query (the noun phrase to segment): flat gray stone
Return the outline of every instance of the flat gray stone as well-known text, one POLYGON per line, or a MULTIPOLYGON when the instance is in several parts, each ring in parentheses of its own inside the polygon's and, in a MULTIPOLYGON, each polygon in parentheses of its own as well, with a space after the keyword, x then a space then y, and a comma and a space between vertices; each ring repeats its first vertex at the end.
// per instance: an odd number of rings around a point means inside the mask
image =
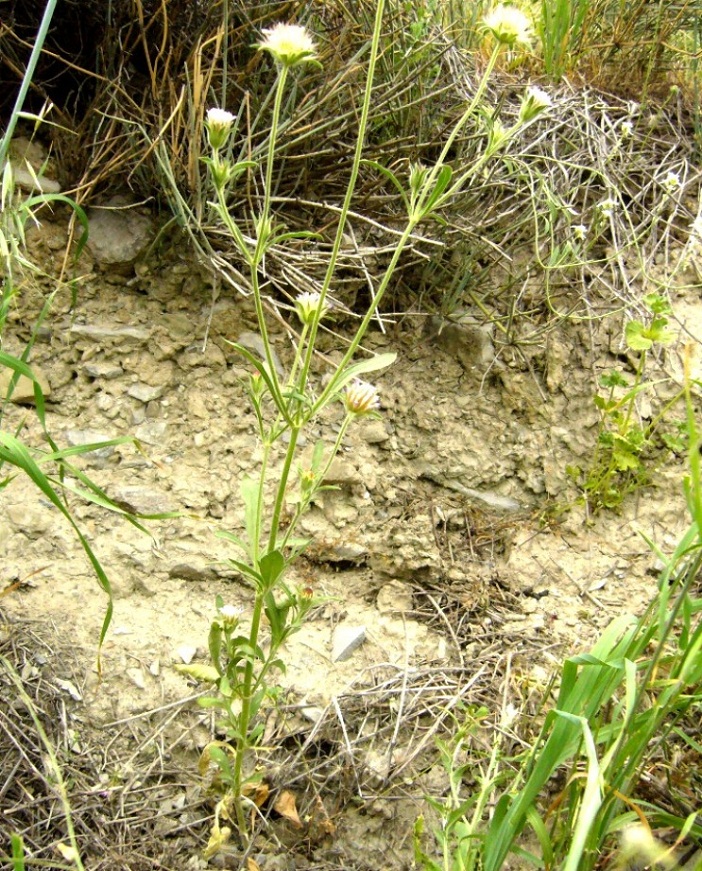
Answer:
POLYGON ((115 503, 125 510, 139 514, 157 514, 174 512, 179 508, 172 498, 165 492, 152 487, 138 486, 125 486, 116 488, 109 494, 115 503))
MULTIPOLYGON (((35 405, 34 386, 32 380, 21 374, 14 388, 11 398, 11 402, 15 404, 26 405, 35 405)), ((0 370, 0 397, 4 399, 7 395, 7 392, 14 373, 10 368, 2 367, 0 370)), ((40 386, 45 398, 49 397, 51 393, 51 389, 47 377, 39 367, 31 366, 32 370, 40 386)))
POLYGON ((366 638, 366 626, 358 625, 339 624, 334 631, 332 641, 332 662, 342 662, 348 660, 353 654, 364 642, 366 638))
POLYGON ((124 371, 119 364, 108 362, 89 362, 84 364, 84 370, 86 375, 91 378, 98 380, 113 380, 122 376, 124 371))
POLYGON ((72 336, 87 339, 101 343, 108 341, 112 343, 125 342, 132 344, 145 343, 151 338, 151 331, 146 329, 136 327, 116 325, 106 325, 102 326, 85 324, 73 324, 69 331, 72 336))
POLYGON ((18 166, 14 166, 14 180, 17 185, 25 190, 36 192, 53 194, 61 192, 61 186, 57 181, 48 178, 37 173, 32 173, 27 169, 18 166))
POLYGON ((102 207, 91 208, 88 212, 90 234, 88 241, 88 246, 98 265, 105 268, 130 271, 138 257, 145 252, 153 237, 154 225, 150 217, 137 211, 123 198, 114 197, 102 207))
POLYGON ((127 392, 129 396, 145 403, 151 402, 153 400, 160 398, 163 393, 163 387, 154 387, 144 383, 137 383, 130 386, 127 392))
POLYGON ((166 433, 168 425, 165 421, 149 420, 136 427, 134 434, 137 439, 142 442, 153 445, 161 444, 166 433))
POLYGON ((172 566, 169 570, 169 577, 189 581, 196 581, 211 582, 217 580, 217 573, 211 568, 207 566, 201 566, 185 563, 180 563, 172 566))
POLYGON ((390 437, 384 421, 375 419, 368 419, 363 421, 359 429, 359 434, 367 444, 380 444, 388 440, 390 437))
MULTIPOLYGON (((91 444, 109 440, 110 436, 95 430, 87 429, 83 430, 77 429, 70 429, 65 432, 66 440, 70 446, 75 446, 91 444)), ((114 453, 115 445, 110 445, 94 450, 82 455, 87 461, 95 465, 102 466, 109 457, 114 453)))
POLYGON ((354 486, 362 483, 362 478, 357 468, 349 461, 336 456, 333 460, 327 473, 324 478, 324 483, 333 485, 344 486, 354 486))

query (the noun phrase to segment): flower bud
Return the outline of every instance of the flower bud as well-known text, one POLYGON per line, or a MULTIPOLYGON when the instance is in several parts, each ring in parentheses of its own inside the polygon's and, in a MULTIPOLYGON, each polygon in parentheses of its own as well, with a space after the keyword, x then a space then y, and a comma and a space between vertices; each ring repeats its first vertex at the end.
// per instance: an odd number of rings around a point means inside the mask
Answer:
POLYGON ((611 198, 606 198, 596 205, 602 217, 606 219, 610 219, 614 213, 617 206, 617 204, 615 200, 611 198))
POLYGON ((243 611, 241 607, 230 605, 222 605, 219 609, 219 613, 222 620, 225 625, 232 627, 238 623, 243 611))
POLYGON ((354 381, 346 387, 344 395, 344 402, 347 413, 360 416, 371 413, 379 408, 379 396, 378 389, 373 385, 358 379, 354 379, 354 381))
POLYGON ((226 187, 229 183, 236 175, 234 168, 230 162, 226 160, 222 160, 216 150, 213 158, 206 161, 210 168, 210 172, 215 186, 219 189, 226 187))
POLYGON ((520 107, 519 120, 522 124, 528 123, 552 105, 551 97, 543 90, 534 86, 530 86, 527 90, 524 96, 520 107))
POLYGON ((669 194, 673 194, 681 187, 681 183, 679 175, 672 171, 668 171, 663 179, 662 184, 665 190, 669 194))
POLYGON ((216 151, 222 148, 226 143, 236 116, 225 110, 216 107, 208 109, 205 123, 207 131, 209 143, 211 148, 216 151))
POLYGON ((326 302, 322 303, 320 293, 316 292, 303 292, 297 296, 294 302, 295 309, 299 318, 303 325, 309 326, 314 321, 317 311, 320 311, 319 320, 321 320, 330 309, 326 302))

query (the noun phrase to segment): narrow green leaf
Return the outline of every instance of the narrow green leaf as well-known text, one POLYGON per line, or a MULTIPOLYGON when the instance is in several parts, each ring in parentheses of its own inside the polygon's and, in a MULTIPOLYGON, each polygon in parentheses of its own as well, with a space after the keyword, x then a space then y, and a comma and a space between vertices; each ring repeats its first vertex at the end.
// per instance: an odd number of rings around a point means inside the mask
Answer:
POLYGON ((406 192, 402 184, 394 173, 390 169, 375 161, 368 159, 364 159, 362 163, 373 168, 382 174, 386 179, 390 181, 399 193, 406 210, 409 214, 410 208, 406 192))
POLYGON ((384 353, 355 363, 350 366, 342 373, 338 373, 335 379, 335 388, 340 390, 353 379, 365 374, 383 369, 393 364, 397 356, 395 353, 384 353))
POLYGON ((240 486, 240 490, 245 509, 245 525, 249 547, 249 557, 253 559, 258 547, 259 530, 258 521, 259 487, 259 482, 246 476, 242 481, 240 486))

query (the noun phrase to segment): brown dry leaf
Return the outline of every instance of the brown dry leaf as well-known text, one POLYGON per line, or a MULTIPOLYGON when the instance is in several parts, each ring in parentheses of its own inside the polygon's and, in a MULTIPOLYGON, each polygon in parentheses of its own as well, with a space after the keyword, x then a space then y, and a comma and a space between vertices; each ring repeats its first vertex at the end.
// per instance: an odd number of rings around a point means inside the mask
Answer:
POLYGON ((257 862, 253 859, 249 857, 246 861, 246 871, 260 871, 260 867, 257 862))
POLYGON ((318 814, 322 819, 315 819, 315 823, 319 829, 323 834, 331 836, 336 833, 336 826, 330 818, 321 799, 317 795, 316 799, 315 818, 318 814))
POLYGON ((291 822, 295 828, 302 828, 303 826, 298 814, 296 807, 296 802, 294 794, 287 790, 283 790, 276 800, 273 806, 276 812, 291 822))
POLYGON ((251 798, 258 808, 262 807, 267 800, 270 794, 270 789, 267 783, 263 782, 255 784, 245 784, 242 790, 243 795, 251 798))
POLYGON ((321 831, 326 835, 331 835, 335 834, 336 830, 336 826, 331 819, 327 818, 318 822, 318 825, 321 831))

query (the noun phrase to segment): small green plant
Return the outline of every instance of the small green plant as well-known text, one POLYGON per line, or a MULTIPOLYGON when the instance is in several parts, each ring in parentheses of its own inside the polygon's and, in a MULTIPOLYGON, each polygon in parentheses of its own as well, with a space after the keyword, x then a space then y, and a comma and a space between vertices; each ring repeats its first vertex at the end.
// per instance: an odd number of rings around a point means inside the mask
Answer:
POLYGON ((668 345, 675 337, 668 326, 671 309, 667 299, 653 292, 643 300, 651 316, 648 325, 634 318, 626 323, 624 336, 627 349, 639 357, 632 381, 621 370, 613 370, 601 376, 599 381, 600 391, 595 396, 595 404, 600 413, 600 424, 594 456, 588 469, 584 473, 579 467, 569 467, 568 471, 581 488, 590 510, 596 512, 604 508, 616 508, 629 493, 652 482, 654 478, 651 455, 654 450, 664 448, 680 453, 684 444, 681 433, 685 423, 672 425, 669 419, 671 411, 683 396, 683 390, 677 391, 649 422, 643 422, 637 411, 638 401, 643 393, 651 391, 656 383, 645 379, 648 356, 655 347, 668 345))
MULTIPOLYGON (((442 800, 427 798, 428 803, 441 824, 432 831, 441 860, 434 860, 425 850, 425 820, 422 815, 417 819, 414 829, 414 851, 416 865, 431 871, 461 871, 480 867, 483 846, 482 837, 485 815, 491 796, 500 777, 504 777, 504 754, 500 737, 496 737, 486 758, 475 760, 473 752, 474 738, 490 717, 489 709, 483 707, 474 711, 464 711, 462 719, 455 718, 455 729, 449 741, 437 741, 440 757, 449 782, 449 794, 442 800), (463 781, 469 777, 476 790, 466 794, 463 781)), ((509 727, 512 712, 505 708, 500 725, 500 731, 509 727)))
POLYGON ((230 188, 240 176, 258 167, 250 161, 232 162, 226 155, 235 124, 234 115, 219 107, 208 110, 206 128, 210 152, 206 160, 215 193, 214 209, 246 264, 263 347, 261 359, 240 345, 233 345, 253 369, 246 388, 256 418, 261 449, 258 477, 241 482, 245 532, 241 537, 225 531, 220 534, 238 548, 241 556, 230 561, 253 592, 252 614, 245 616, 219 599, 209 638, 210 665, 180 665, 181 672, 213 683, 217 691, 202 703, 219 710, 225 739, 209 745, 203 757, 216 765, 225 795, 207 853, 216 849, 232 831, 219 823, 219 816, 233 820, 244 843, 249 839, 248 809, 255 813, 255 803, 250 797, 256 774, 253 753, 263 734, 258 712, 277 695, 271 676, 286 667, 280 651, 289 634, 297 630, 314 601, 308 589, 293 589, 285 579, 290 567, 308 544, 295 535, 298 522, 324 487, 325 477, 350 425, 359 418, 378 413, 379 391, 360 377, 391 365, 396 355, 387 353, 355 360, 363 338, 388 287, 401 256, 418 224, 434 214, 485 169, 486 164, 506 147, 511 137, 539 117, 549 106, 548 96, 534 87, 526 90, 518 120, 508 129, 493 123, 485 132, 483 152, 469 164, 455 168, 447 162, 457 135, 470 119, 479 123, 481 104, 487 82, 502 50, 529 39, 528 21, 514 10, 493 12, 484 25, 496 44, 477 89, 433 166, 409 165, 407 182, 377 162, 365 161, 395 189, 406 212, 406 222, 369 306, 338 365, 321 384, 311 372, 316 342, 322 323, 334 305, 330 293, 362 157, 378 55, 384 3, 377 5, 355 155, 325 275, 319 291, 298 294, 293 307, 300 326, 289 371, 281 372, 274 357, 260 284, 267 250, 294 238, 308 239, 311 233, 289 233, 277 224, 271 208, 273 172, 286 83, 294 68, 315 61, 315 43, 302 26, 281 24, 265 32, 260 47, 274 58, 278 70, 267 156, 261 169, 264 202, 248 228, 229 211, 230 188), (303 432, 325 410, 341 403, 343 415, 335 437, 316 442, 311 457, 303 458, 300 448, 303 432), (270 633, 264 645, 261 639, 264 618, 270 633))

